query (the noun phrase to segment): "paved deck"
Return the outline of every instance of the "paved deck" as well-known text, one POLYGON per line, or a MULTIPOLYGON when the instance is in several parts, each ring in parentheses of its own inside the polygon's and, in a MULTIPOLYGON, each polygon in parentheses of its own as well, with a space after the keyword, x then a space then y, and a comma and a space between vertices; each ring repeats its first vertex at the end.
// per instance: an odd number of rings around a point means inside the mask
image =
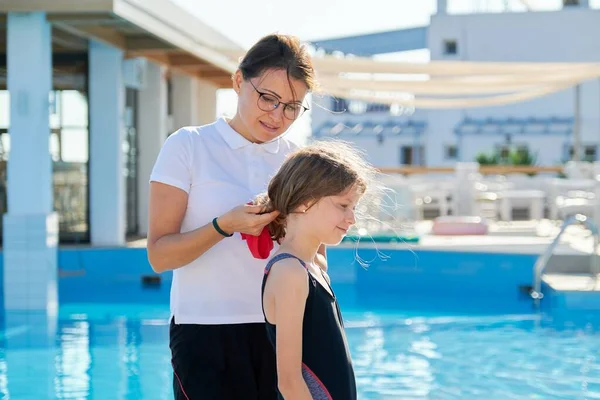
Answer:
POLYGON ((561 291, 589 291, 587 292, 595 291, 593 292, 600 291, 600 280, 588 275, 577 275, 555 274, 548 274, 544 276, 544 281, 551 286, 554 290, 561 291))
MULTIPOLYGON (((383 248, 404 248, 430 250, 481 252, 529 254, 542 254, 552 242, 560 229, 559 222, 544 221, 540 222, 528 221, 522 221, 506 223, 491 223, 488 235, 466 236, 446 236, 430 234, 432 222, 424 221, 416 224, 405 232, 415 233, 421 237, 419 243, 373 243, 367 238, 361 240, 361 246, 383 248)), ((561 243, 555 249, 554 254, 577 255, 591 254, 592 240, 587 230, 577 226, 573 226, 567 230, 561 239, 561 243)), ((353 247, 357 244, 347 242, 340 245, 346 247, 353 247)))
MULTIPOLYGON (((420 243, 372 243, 367 237, 361 241, 361 246, 383 248, 399 248, 432 250, 507 253, 530 254, 540 254, 550 245, 560 228, 558 223, 547 221, 538 222, 528 221, 522 221, 506 223, 492 223, 488 235, 478 236, 439 236, 430 234, 431 221, 422 221, 410 228, 410 233, 420 235, 420 243)), ((578 226, 574 226, 566 231, 554 254, 568 254, 579 255, 590 254, 593 240, 588 231, 578 226)), ((131 248, 145 248, 147 243, 146 238, 129 239, 124 247, 131 248)), ((347 242, 339 245, 343 247, 355 247, 356 244, 347 242)), ((80 245, 76 247, 91 247, 88 245, 80 245)))

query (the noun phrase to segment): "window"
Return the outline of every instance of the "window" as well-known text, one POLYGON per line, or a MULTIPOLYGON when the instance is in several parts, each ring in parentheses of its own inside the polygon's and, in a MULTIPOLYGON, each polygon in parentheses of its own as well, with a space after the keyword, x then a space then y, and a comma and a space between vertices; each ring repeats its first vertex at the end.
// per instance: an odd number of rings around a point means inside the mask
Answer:
POLYGON ((125 121, 125 136, 123 146, 125 164, 124 177, 125 181, 126 213, 126 234, 130 235, 134 235, 138 233, 138 208, 137 185, 137 175, 138 159, 137 155, 138 149, 137 118, 138 103, 137 90, 130 88, 126 88, 125 121))
POLYGON ((402 146, 400 150, 400 164, 403 165, 412 165, 413 163, 413 150, 412 146, 402 146))
POLYGON ((588 161, 590 162, 597 161, 596 154, 597 150, 597 146, 585 146, 584 149, 584 158, 583 156, 584 161, 588 161))
POLYGON ((364 114, 367 110, 367 108, 368 104, 362 101, 356 100, 352 100, 349 102, 349 106, 348 108, 351 114, 364 114))
POLYGON ((89 154, 88 105, 87 94, 77 90, 55 90, 52 95, 54 102, 50 112, 51 140, 51 152, 53 163, 54 193, 54 208, 59 216, 60 240, 69 242, 87 241, 89 237, 88 224, 88 166, 89 154))
POLYGON ((332 97, 331 100, 331 110, 334 112, 346 112, 347 110, 347 101, 344 99, 332 97))
POLYGON ((518 146, 516 149, 516 154, 521 157, 526 156, 529 154, 529 150, 527 146, 521 145, 523 146, 518 146))
MULTIPOLYGON (((593 145, 586 145, 582 147, 581 160, 583 161, 592 162, 597 161, 597 146, 593 145)), ((574 156, 574 148, 571 144, 571 146, 569 146, 569 160, 572 160, 574 156)))
POLYGON ((458 155, 458 150, 456 145, 446 145, 444 149, 444 159, 447 160, 456 160, 458 155))
POLYGON ((166 81, 167 97, 167 115, 172 117, 173 113, 173 84, 172 80, 174 79, 170 75, 166 81))
POLYGON ((415 107, 413 106, 407 105, 394 104, 390 105, 389 110, 390 114, 394 116, 407 115, 413 115, 415 111, 415 107))
POLYGON ((367 112, 389 112, 390 108, 390 106, 386 104, 373 103, 369 103, 367 106, 367 112))
POLYGON ((399 157, 400 165, 425 165, 424 153, 425 153, 423 146, 400 146, 399 153, 399 157))
POLYGON ((501 160, 507 160, 510 154, 510 147, 508 146, 500 146, 498 153, 501 160))
POLYGON ((445 55, 456 55, 458 52, 457 41, 453 39, 451 40, 444 40, 443 45, 443 51, 445 55))

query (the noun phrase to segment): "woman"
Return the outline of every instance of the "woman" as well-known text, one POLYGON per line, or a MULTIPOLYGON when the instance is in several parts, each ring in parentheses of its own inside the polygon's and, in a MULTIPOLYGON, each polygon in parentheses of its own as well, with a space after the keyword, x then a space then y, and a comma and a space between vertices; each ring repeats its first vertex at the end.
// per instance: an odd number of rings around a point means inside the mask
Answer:
POLYGON ((314 87, 314 72, 309 54, 296 38, 284 35, 269 35, 257 42, 246 54, 233 77, 233 87, 238 95, 237 112, 231 120, 221 118, 207 126, 182 128, 167 139, 156 161, 150 180, 148 257, 153 269, 158 273, 172 270, 170 344, 174 374, 174 399, 276 399, 276 369, 274 352, 268 341, 261 306, 260 290, 265 261, 253 257, 240 234, 258 235, 265 225, 277 217, 278 212, 262 213, 262 207, 246 205, 263 191, 286 157, 296 146, 282 136, 307 108, 304 104, 305 95, 314 87))

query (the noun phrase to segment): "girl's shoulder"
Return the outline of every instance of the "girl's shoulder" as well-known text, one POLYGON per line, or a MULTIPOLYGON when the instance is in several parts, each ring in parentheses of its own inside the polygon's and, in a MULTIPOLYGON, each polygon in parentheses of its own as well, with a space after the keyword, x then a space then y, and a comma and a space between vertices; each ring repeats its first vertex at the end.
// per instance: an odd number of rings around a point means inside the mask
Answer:
POLYGON ((306 278, 306 265, 297 257, 289 253, 276 253, 268 260, 265 273, 272 276, 276 276, 276 280, 295 280, 301 278, 306 278))

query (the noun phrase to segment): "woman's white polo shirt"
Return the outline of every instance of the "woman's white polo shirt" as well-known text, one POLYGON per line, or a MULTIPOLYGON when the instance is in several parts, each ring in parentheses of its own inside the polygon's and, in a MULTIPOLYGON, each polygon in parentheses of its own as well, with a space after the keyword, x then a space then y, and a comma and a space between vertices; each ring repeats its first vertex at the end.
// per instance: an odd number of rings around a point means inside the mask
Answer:
MULTIPOLYGON (((188 193, 188 206, 182 223, 181 232, 188 232, 210 223, 214 217, 222 215, 231 209, 254 199, 256 195, 266 191, 270 178, 275 174, 287 155, 298 147, 284 137, 262 145, 251 143, 231 128, 225 119, 221 118, 214 123, 198 127, 185 127, 172 134, 164 143, 153 169, 150 180, 174 186, 188 193)), ((177 323, 210 324, 224 324, 264 322, 262 311, 260 289, 266 260, 254 259, 240 235, 236 233, 231 237, 225 238, 193 262, 174 271, 171 289, 171 312, 177 323)))

